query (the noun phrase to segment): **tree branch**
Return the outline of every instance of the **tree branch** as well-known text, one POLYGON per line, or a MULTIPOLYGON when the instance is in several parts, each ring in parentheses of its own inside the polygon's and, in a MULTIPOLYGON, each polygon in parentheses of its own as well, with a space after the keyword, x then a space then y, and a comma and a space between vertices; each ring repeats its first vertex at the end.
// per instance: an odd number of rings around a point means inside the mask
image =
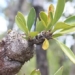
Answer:
POLYGON ((13 75, 19 72, 19 71, 24 63, 25 62, 29 60, 33 57, 34 51, 34 45, 31 45, 30 42, 29 43, 26 39, 22 38, 26 35, 22 34, 20 34, 16 32, 12 31, 10 32, 9 32, 5 38, 6 39, 3 39, 0 43, 0 75, 13 75))

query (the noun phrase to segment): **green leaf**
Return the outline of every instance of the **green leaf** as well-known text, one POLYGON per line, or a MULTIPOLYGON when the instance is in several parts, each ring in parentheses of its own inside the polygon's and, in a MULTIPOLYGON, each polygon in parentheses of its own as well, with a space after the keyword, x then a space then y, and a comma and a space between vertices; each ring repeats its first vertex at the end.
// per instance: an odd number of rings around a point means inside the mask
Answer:
POLYGON ((70 49, 65 45, 59 41, 55 39, 56 42, 60 47, 64 53, 68 56, 71 61, 75 64, 75 56, 71 49, 70 49))
POLYGON ((69 27, 71 27, 71 26, 63 22, 59 22, 55 24, 57 25, 54 26, 54 28, 52 32, 56 32, 54 31, 61 29, 65 29, 69 27))
POLYGON ((75 24, 75 16, 71 16, 64 21, 65 22, 69 24, 75 24))
POLYGON ((52 34, 54 35, 51 37, 56 38, 63 35, 60 33, 55 33, 57 34, 52 34))
POLYGON ((48 22, 48 18, 46 14, 44 13, 46 12, 41 11, 40 14, 40 18, 44 26, 47 27, 48 22))
POLYGON ((37 70, 33 70, 30 75, 36 75, 34 74, 38 75, 42 75, 41 74, 39 70, 38 68, 37 70))
POLYGON ((18 12, 17 16, 20 17, 26 27, 26 21, 23 14, 20 12, 18 12))
POLYGON ((71 27, 65 29, 60 32, 62 34, 68 34, 72 32, 75 32, 75 26, 71 26, 71 27))
POLYGON ((40 19, 37 19, 36 24, 36 31, 40 32, 44 30, 45 28, 45 27, 41 21, 38 20, 40 19))
POLYGON ((51 23, 53 20, 53 14, 54 13, 50 12, 51 23))
POLYGON ((27 19, 27 24, 29 31, 30 31, 34 22, 36 17, 36 13, 34 8, 32 8, 29 13, 27 19))
POLYGON ((58 21, 62 14, 64 9, 65 4, 65 0, 58 0, 58 1, 55 13, 53 23, 52 22, 53 25, 58 21))
POLYGON ((63 67, 64 66, 60 67, 56 73, 53 75, 62 75, 63 69, 63 67))
POLYGON ((20 29, 27 34, 29 33, 27 32, 29 32, 27 27, 25 25, 23 21, 20 17, 16 16, 15 19, 15 21, 20 29))
POLYGON ((48 21, 49 26, 51 24, 53 20, 53 15, 51 11, 49 14, 48 21))
POLYGON ((51 11, 50 13, 50 17, 47 19, 49 19, 47 28, 45 29, 50 30, 51 26, 52 27, 53 15, 51 11))
POLYGON ((33 38, 39 33, 37 32, 30 32, 29 35, 32 39, 33 38))

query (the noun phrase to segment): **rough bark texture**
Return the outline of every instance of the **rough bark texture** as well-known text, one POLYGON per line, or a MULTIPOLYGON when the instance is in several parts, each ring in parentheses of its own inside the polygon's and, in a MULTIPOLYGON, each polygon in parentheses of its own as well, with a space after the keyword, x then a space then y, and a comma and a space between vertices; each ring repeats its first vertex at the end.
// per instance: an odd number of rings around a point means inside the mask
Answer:
POLYGON ((17 73, 19 72, 17 71, 19 71, 21 67, 24 63, 25 62, 29 60, 33 57, 34 51, 34 47, 35 49, 34 44, 36 44, 36 53, 37 59, 36 57, 37 61, 37 68, 39 68, 41 73, 41 75, 48 75, 48 66, 46 54, 46 50, 45 52, 42 48, 42 44, 46 37, 49 41, 49 39, 52 39, 52 33, 49 31, 45 32, 47 31, 44 31, 38 34, 35 38, 26 40, 24 37, 25 37, 25 34, 20 34, 14 31, 10 31, 10 33, 9 31, 7 35, 0 43, 0 75, 13 75, 17 73))
POLYGON ((0 43, 0 75, 15 75, 17 72, 18 74, 18 72, 24 63, 25 62, 29 60, 33 57, 34 49, 34 47, 31 43, 30 45, 30 41, 29 43, 26 39, 23 38, 25 35, 17 33, 18 32, 10 31, 12 32, 8 33, 6 37, 5 36, 5 40, 4 38, 0 43))

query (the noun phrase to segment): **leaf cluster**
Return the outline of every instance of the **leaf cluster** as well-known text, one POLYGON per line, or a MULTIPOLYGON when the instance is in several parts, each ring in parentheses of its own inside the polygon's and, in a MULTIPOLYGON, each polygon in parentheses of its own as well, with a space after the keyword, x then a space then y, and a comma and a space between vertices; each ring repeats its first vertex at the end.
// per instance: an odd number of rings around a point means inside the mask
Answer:
MULTIPOLYGON (((74 64, 75 62, 75 56, 71 49, 70 49, 65 45, 59 41, 55 39, 58 37, 63 35, 68 34, 71 32, 75 32, 75 16, 72 16, 66 19, 65 21, 61 22, 58 21, 60 18, 64 10, 65 4, 65 0, 58 0, 57 7, 56 5, 56 10, 55 10, 53 5, 51 4, 48 9, 48 13, 46 15, 46 13, 42 11, 39 13, 40 21, 37 17, 36 26, 36 30, 32 32, 31 29, 34 23, 36 15, 35 9, 33 8, 31 9, 29 13, 27 19, 27 23, 25 19, 25 18, 22 13, 18 12, 18 13, 15 18, 15 20, 18 26, 22 31, 26 33, 26 35, 27 39, 32 38, 32 40, 35 36, 40 34, 41 32, 45 31, 47 31, 45 32, 50 31, 51 34, 52 32, 52 39, 54 39, 56 43, 60 46, 62 50, 69 58, 74 64)), ((42 44, 42 48, 45 50, 47 50, 49 46, 49 40, 46 38, 44 38, 44 40, 42 44)), ((59 72, 55 73, 54 75, 58 75, 60 74, 56 74, 59 72)))

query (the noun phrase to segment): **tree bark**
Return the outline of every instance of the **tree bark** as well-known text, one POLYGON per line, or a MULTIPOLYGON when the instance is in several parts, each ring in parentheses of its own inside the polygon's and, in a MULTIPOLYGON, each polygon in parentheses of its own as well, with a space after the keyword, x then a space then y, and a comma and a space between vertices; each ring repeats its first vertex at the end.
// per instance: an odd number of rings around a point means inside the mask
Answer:
POLYGON ((14 31, 10 31, 12 32, 8 33, 6 37, 5 36, 5 40, 4 38, 0 43, 0 75, 14 75, 19 72, 19 71, 24 63, 31 59, 33 57, 34 51, 34 46, 35 45, 31 44, 32 43, 22 37, 26 36, 24 34, 20 34, 14 31))

